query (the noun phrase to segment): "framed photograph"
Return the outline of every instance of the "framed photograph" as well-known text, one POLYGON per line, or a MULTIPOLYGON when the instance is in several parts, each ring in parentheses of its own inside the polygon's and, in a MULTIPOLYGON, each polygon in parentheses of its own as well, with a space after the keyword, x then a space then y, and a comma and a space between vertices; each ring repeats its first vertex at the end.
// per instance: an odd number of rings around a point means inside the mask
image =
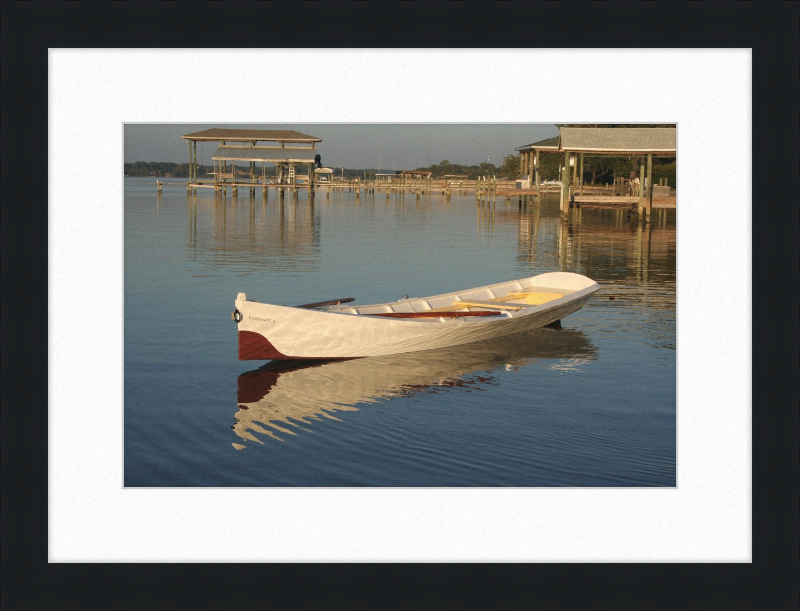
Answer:
POLYGON ((797 200, 797 5, 644 3, 640 4, 509 4, 501 16, 491 4, 364 4, 94 4, 43 3, 3 8, 3 608, 500 607, 529 608, 791 607, 797 605, 796 344, 797 211, 780 203, 797 200), (396 353, 364 370, 365 359, 261 367, 242 360, 241 316, 274 317, 266 308, 334 301, 308 313, 391 322, 375 316, 459 307, 481 319, 547 311, 546 303, 515 303, 551 292, 556 305, 584 288, 525 281, 505 292, 485 288, 550 273, 579 275, 602 285, 556 329, 534 329, 532 341, 445 352, 427 361, 396 353), (564 149, 564 129, 676 125, 680 161, 671 175, 661 157, 604 172, 584 149, 564 149), (242 140, 199 140, 210 129, 282 131, 315 137, 298 158, 239 157, 242 140), (532 154, 555 136, 562 140, 552 179, 532 154), (673 209, 650 194, 642 212, 638 185, 681 189, 673 209), (634 197, 631 214, 588 206, 591 197, 634 197), (49 149, 44 173, 8 172, 10 158, 25 168, 41 167, 43 141, 49 149), (244 23, 269 25, 269 41, 240 29, 244 23), (31 306, 47 310, 47 324, 30 324, 31 306), (426 296, 448 296, 448 304, 412 305, 426 296), (400 302, 385 312, 345 309, 400 302), (36 422, 37 440, 20 434, 36 422))

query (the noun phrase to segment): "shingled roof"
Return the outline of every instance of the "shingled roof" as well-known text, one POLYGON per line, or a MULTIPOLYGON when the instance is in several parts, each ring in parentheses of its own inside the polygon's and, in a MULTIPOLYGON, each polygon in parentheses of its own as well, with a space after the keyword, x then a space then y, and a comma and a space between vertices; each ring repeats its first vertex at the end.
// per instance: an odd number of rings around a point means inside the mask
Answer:
POLYGON ((560 149, 564 151, 622 153, 676 153, 676 128, 577 128, 563 127, 560 131, 560 149))
POLYGON ((181 136, 185 139, 199 141, 262 141, 285 142, 322 142, 321 138, 305 134, 292 130, 262 130, 240 129, 214 128, 181 136))
POLYGON ((531 149, 536 148, 542 149, 547 148, 558 149, 559 141, 559 136, 554 137, 550 138, 526 145, 517 148, 518 151, 531 149))

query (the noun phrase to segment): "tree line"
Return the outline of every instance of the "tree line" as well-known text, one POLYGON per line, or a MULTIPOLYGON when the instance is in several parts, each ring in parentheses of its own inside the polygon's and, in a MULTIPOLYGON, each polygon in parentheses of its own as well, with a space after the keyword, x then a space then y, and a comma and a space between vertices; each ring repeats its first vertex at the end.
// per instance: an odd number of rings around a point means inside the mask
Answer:
MULTIPOLYGON (((454 164, 447 160, 425 167, 419 167, 415 170, 432 172, 432 178, 442 178, 447 175, 466 175, 470 181, 485 176, 495 176, 501 179, 515 180, 520 178, 520 157, 516 154, 505 155, 502 165, 496 166, 488 162, 470 165, 454 164)), ((629 177, 631 172, 638 172, 638 167, 633 166, 634 162, 627 157, 591 156, 584 155, 584 184, 597 184, 612 183, 615 176, 629 177)), ((138 161, 124 164, 124 175, 134 177, 178 177, 189 178, 189 163, 183 163, 138 161)), ((563 154, 549 153, 540 153, 540 180, 560 180, 560 165, 563 160, 563 154)), ((665 177, 670 186, 676 187, 676 160, 667 158, 653 158, 653 175, 655 182, 665 177)), ((375 168, 365 169, 334 169, 336 178, 343 176, 347 179, 371 177, 379 170, 375 168)), ((213 166, 205 165, 198 165, 198 176, 204 176, 213 171, 213 166)), ((272 176, 275 168, 268 168, 268 175, 272 176)))
POLYGON ((432 172, 432 178, 441 178, 447 175, 466 175, 467 179, 474 180, 480 177, 489 176, 498 176, 502 173, 497 166, 488 162, 483 162, 479 164, 467 165, 451 163, 449 160, 444 160, 437 164, 433 164, 429 166, 416 168, 416 170, 432 172))
MULTIPOLYGON (((189 178, 189 164, 185 163, 136 161, 132 163, 124 163, 124 175, 131 177, 163 177, 167 176, 189 178)), ((432 171, 433 178, 439 178, 447 174, 455 174, 466 175, 471 179, 475 179, 481 176, 501 175, 501 169, 490 163, 484 163, 469 166, 465 165, 453 164, 446 160, 438 164, 425 168, 416 168, 417 170, 432 171)), ((368 168, 362 169, 333 167, 334 176, 348 179, 372 177, 380 170, 376 168, 368 168)), ((205 165, 198 165, 198 177, 213 171, 213 166, 205 165)), ((267 167, 267 176, 273 176, 275 172, 275 167, 267 167)), ((261 167, 256 173, 261 174, 261 167)))
MULTIPOLYGON (((153 176, 162 177, 168 176, 189 178, 189 163, 157 162, 149 162, 137 161, 132 163, 124 163, 124 176, 139 177, 153 176)), ((213 167, 208 165, 198 165, 198 176, 202 176, 213 171, 213 167)))

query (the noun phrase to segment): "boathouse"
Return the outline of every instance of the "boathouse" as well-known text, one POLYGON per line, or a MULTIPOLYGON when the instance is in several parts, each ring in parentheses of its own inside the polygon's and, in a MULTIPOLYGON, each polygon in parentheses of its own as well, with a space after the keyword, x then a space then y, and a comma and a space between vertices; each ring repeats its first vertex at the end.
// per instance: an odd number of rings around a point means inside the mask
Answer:
POLYGON ((188 189, 213 188, 218 192, 230 185, 234 191, 239 187, 249 187, 253 189, 260 184, 265 188, 268 183, 278 187, 288 187, 296 190, 301 183, 313 194, 316 174, 313 168, 318 151, 317 144, 321 138, 290 130, 262 130, 214 128, 181 136, 189 146, 190 165, 188 189), (197 175, 197 142, 215 142, 219 143, 212 157, 214 164, 213 183, 199 181, 197 175), (274 174, 267 176, 267 163, 274 165, 274 174), (296 169, 301 169, 307 174, 299 175, 296 169))
POLYGON ((540 164, 540 153, 559 153, 559 137, 557 136, 516 148, 520 155, 520 170, 522 185, 523 188, 534 188, 538 191, 541 187, 540 164))
POLYGON ((321 167, 323 168, 317 168, 314 170, 315 178, 315 183, 324 182, 330 184, 333 178, 333 170, 330 168, 321 167))
POLYGON ((519 147, 523 180, 527 180, 527 188, 536 188, 537 194, 541 186, 539 175, 539 156, 541 152, 554 153, 562 156, 560 167, 561 189, 561 209, 564 214, 571 204, 591 200, 596 203, 636 205, 640 218, 650 218, 653 197, 659 196, 652 179, 653 157, 677 158, 676 128, 626 127, 561 127, 558 137, 519 147), (616 178, 610 194, 598 196, 587 196, 583 192, 584 159, 595 156, 628 157, 634 170, 631 177, 633 183, 622 177, 616 178), (524 170, 528 170, 527 179, 524 170))
POLYGON ((398 173, 402 176, 416 179, 426 179, 431 177, 433 171, 413 170, 403 170, 398 173))

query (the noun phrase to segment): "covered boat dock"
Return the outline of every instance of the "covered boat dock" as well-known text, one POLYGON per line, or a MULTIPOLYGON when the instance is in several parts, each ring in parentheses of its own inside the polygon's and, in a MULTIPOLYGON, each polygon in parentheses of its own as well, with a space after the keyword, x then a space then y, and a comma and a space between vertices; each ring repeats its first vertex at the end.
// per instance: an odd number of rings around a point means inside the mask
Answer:
POLYGON ((559 144, 560 137, 556 136, 517 148, 520 155, 520 172, 523 189, 535 189, 537 193, 541 190, 540 159, 540 153, 560 153, 559 144))
POLYGON ((295 191, 301 187, 307 188, 312 197, 317 175, 313 168, 318 159, 317 143, 321 142, 321 138, 290 130, 261 130, 214 128, 181 136, 186 141, 190 151, 190 168, 187 189, 212 188, 217 192, 223 192, 230 186, 235 195, 239 187, 249 187, 252 194, 259 185, 266 191, 267 185, 277 187, 282 195, 285 187, 295 191), (197 142, 219 142, 212 156, 214 165, 213 182, 199 181, 197 174, 197 142), (306 174, 298 174, 296 169, 302 169, 306 174), (269 176, 267 172, 267 163, 271 164, 269 176))
POLYGON ((527 187, 538 196, 541 189, 540 172, 540 152, 563 155, 559 166, 560 188, 560 209, 565 216, 573 205, 621 205, 635 208, 641 221, 650 218, 654 199, 670 199, 670 188, 667 184, 655 185, 653 178, 653 158, 676 158, 676 127, 561 127, 558 137, 519 147, 523 188, 527 187), (600 193, 586 188, 583 182, 585 158, 602 157, 627 157, 633 169, 629 178, 615 176, 610 193, 600 193))

